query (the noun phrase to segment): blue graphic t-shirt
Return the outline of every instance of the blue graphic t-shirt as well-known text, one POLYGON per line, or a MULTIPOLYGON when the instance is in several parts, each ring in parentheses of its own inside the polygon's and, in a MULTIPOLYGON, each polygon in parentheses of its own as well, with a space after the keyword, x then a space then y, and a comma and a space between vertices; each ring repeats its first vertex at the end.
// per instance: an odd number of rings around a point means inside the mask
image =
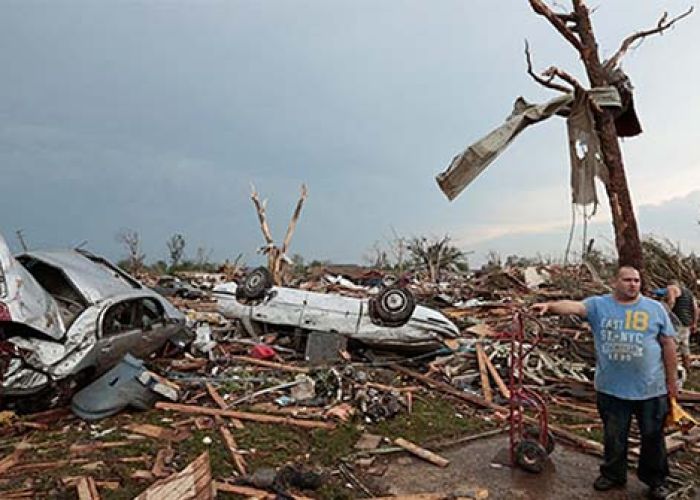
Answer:
POLYGON ((661 304, 649 298, 641 297, 634 304, 620 304, 610 295, 591 297, 583 301, 587 312, 587 319, 593 331, 597 360, 595 378, 595 387, 597 391, 623 399, 640 400, 661 396, 667 393, 666 380, 659 335, 670 336, 676 335, 667 313, 661 304))

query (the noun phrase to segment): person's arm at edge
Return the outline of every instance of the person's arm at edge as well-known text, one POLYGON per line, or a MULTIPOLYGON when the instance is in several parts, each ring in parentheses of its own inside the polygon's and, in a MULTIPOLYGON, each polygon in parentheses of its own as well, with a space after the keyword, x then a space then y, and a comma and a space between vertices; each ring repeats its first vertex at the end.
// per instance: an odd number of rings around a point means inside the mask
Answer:
POLYGON ((584 302, 571 300, 561 300, 557 301, 540 303, 533 304, 531 308, 535 313, 539 314, 576 315, 586 319, 587 312, 584 302))
POLYGON ((676 343, 674 336, 660 335, 659 341, 661 345, 663 353, 662 355, 666 378, 666 383, 669 397, 676 399, 678 398, 677 375, 677 366, 676 343))
POLYGON ((667 291, 665 298, 664 298, 666 303, 670 307, 668 308, 672 310, 678 297, 680 296, 681 292, 680 288, 675 285, 668 285, 666 289, 667 291))

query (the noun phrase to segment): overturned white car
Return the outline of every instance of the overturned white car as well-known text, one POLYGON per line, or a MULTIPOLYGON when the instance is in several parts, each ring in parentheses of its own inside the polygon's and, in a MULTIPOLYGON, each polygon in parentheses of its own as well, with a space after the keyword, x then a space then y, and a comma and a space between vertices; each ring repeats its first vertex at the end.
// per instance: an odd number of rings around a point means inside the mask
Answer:
POLYGON ((417 304, 409 289, 398 287, 388 287, 371 299, 364 299, 272 286, 269 274, 265 268, 257 268, 239 285, 232 282, 219 285, 214 289, 214 295, 217 299, 219 312, 229 319, 238 319, 251 335, 259 335, 262 325, 271 325, 280 330, 286 329, 334 333, 375 348, 423 350, 439 348, 444 345, 444 340, 457 337, 459 329, 440 312, 417 304))
POLYGON ((72 389, 77 383, 86 382, 115 365, 128 353, 138 357, 144 357, 155 351, 168 340, 181 345, 192 335, 185 328, 185 317, 165 299, 104 259, 82 250, 32 251, 13 257, 4 240, 0 235, 0 397, 34 395, 48 388, 53 399, 65 389, 72 389))

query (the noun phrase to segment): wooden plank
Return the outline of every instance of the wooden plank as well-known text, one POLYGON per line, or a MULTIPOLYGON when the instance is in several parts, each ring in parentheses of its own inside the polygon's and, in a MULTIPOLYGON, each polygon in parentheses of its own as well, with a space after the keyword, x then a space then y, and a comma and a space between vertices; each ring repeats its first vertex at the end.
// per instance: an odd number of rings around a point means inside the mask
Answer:
POLYGON ((133 500, 160 500, 167 499, 190 500, 212 500, 214 496, 209 457, 208 452, 204 452, 192 462, 183 470, 168 477, 159 480, 154 483, 137 497, 133 500))
POLYGON ((498 389, 502 396, 506 399, 510 399, 510 392, 508 388, 503 381, 494 365, 485 353, 483 355, 483 360, 487 367, 489 372, 496 383, 498 389))
POLYGON ((422 459, 441 467, 448 467, 450 461, 426 449, 422 448, 415 444, 403 438, 398 438, 394 440, 394 444, 403 448, 422 459))
POLYGON ((274 500, 278 496, 265 490, 263 490, 251 487, 235 485, 216 481, 214 483, 214 487, 217 492, 219 491, 233 494, 243 496, 247 498, 253 498, 263 500, 274 500))
POLYGON ((232 457, 233 461, 240 473, 244 475, 247 474, 247 465, 245 460, 242 454, 238 450, 238 448, 234 438, 230 430, 222 425, 219 429, 222 435, 224 442, 230 453, 232 457))
POLYGON ((78 500, 100 500, 100 496, 98 492, 97 487, 93 478, 88 476, 81 476, 77 481, 75 485, 76 491, 77 489, 78 500))
POLYGON ((200 414, 235 418, 263 423, 267 423, 289 425, 306 428, 319 428, 331 430, 337 427, 332 423, 303 420, 287 417, 259 414, 229 410, 218 409, 192 405, 162 402, 156 402, 155 407, 159 409, 175 411, 192 414, 200 414))
POLYGON ((17 447, 14 451, 0 460, 0 476, 6 472, 10 469, 17 465, 20 461, 23 454, 25 450, 21 447, 17 447))
MULTIPOLYGON (((445 383, 433 380, 426 376, 395 364, 390 366, 398 372, 411 377, 424 383, 429 386, 439 390, 444 393, 473 404, 478 407, 494 410, 508 414, 508 408, 495 404, 475 395, 460 391, 445 383)), ((595 441, 583 438, 574 433, 550 424, 548 427, 556 436, 561 437, 587 451, 593 452, 597 455, 602 455, 603 451, 603 445, 595 441)), ((525 420, 532 423, 537 423, 537 420, 525 416, 525 420)))
MULTIPOLYGON (((214 481, 214 487, 215 491, 219 491, 256 499, 263 500, 273 500, 279 497, 275 494, 268 491, 246 486, 233 485, 228 483, 214 481)), ((293 500, 314 500, 311 498, 298 495, 292 495, 293 500)))
POLYGON ((482 391, 487 402, 492 402, 493 398, 492 390, 490 384, 488 372, 486 365, 486 361, 484 359, 486 356, 481 343, 477 342, 476 347, 478 366, 480 374, 482 391))
POLYGON ((91 452, 108 448, 113 448, 117 447, 133 445, 135 441, 131 440, 127 440, 123 441, 101 442, 83 444, 74 444, 70 446, 69 450, 72 455, 78 455, 91 453, 91 452))
POLYGON ((181 442, 191 437, 191 432, 184 430, 179 430, 169 429, 151 424, 129 424, 123 428, 135 433, 158 439, 162 439, 174 442, 181 442))
POLYGON ((0 497, 4 500, 31 500, 37 498, 36 494, 34 490, 30 488, 24 488, 24 489, 5 491, 0 491, 0 497))
POLYGON ((170 465, 174 456, 174 451, 171 447, 167 447, 159 450, 156 456, 155 463, 151 470, 152 475, 157 478, 161 478, 166 477, 172 473, 168 466, 170 465))
POLYGON ((300 373, 307 373, 310 371, 309 368, 301 367, 279 363, 273 362, 245 356, 237 355, 231 355, 226 357, 230 359, 269 368, 300 373))
MULTIPOLYGON (((228 409, 228 406, 223 398, 216 389, 211 383, 207 382, 205 385, 208 392, 210 396, 218 406, 222 409, 228 409)), ((233 424, 235 428, 239 430, 244 429, 244 425, 241 420, 234 418, 230 419, 233 424)))

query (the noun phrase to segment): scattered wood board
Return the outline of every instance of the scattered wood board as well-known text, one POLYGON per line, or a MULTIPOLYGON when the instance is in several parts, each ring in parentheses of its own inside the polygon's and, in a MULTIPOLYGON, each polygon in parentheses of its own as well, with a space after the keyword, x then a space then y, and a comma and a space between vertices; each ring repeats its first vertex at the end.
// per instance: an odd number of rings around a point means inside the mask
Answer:
POLYGON ((214 493, 211 475, 210 462, 208 452, 204 452, 192 462, 183 470, 168 477, 158 480, 133 500, 160 500, 167 499, 190 500, 212 500, 214 497, 214 493))

